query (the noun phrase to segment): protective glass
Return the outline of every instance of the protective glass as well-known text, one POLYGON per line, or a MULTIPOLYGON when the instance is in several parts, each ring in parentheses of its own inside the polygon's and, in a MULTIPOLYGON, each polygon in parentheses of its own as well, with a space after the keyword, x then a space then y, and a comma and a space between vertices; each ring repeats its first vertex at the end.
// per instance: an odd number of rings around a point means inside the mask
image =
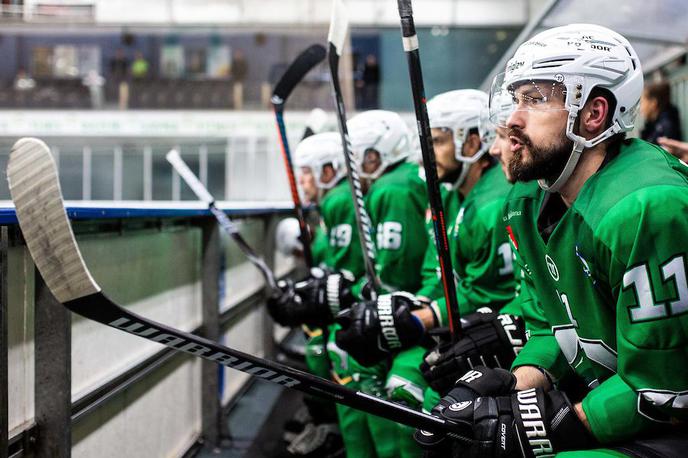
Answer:
POLYGON ((504 81, 505 73, 500 73, 494 78, 489 97, 489 121, 497 127, 507 127, 509 117, 516 111, 530 112, 535 111, 543 112, 548 111, 566 111, 565 104, 567 89, 565 85, 556 81, 548 80, 523 80, 514 84, 506 85, 504 81))

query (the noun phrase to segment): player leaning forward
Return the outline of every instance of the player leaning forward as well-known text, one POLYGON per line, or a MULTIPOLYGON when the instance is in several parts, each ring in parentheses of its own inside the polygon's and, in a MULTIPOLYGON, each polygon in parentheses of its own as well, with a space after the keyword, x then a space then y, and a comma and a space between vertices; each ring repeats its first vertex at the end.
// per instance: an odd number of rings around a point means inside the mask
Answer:
POLYGON ((688 446, 685 420, 688 416, 688 304, 688 168, 656 146, 637 140, 624 140, 624 133, 632 129, 643 85, 642 73, 637 55, 625 38, 601 26, 578 24, 546 30, 522 45, 493 86, 492 97, 496 100, 504 90, 512 94, 513 106, 507 121, 513 156, 508 164, 509 174, 519 182, 538 180, 542 191, 517 182, 505 204, 504 218, 515 249, 553 334, 551 338, 530 339, 514 363, 514 376, 498 369, 467 372, 443 401, 442 415, 466 424, 481 441, 480 445, 453 444, 464 453, 471 447, 482 456, 552 456, 559 451, 610 447, 585 456, 623 456, 619 451, 642 456, 683 456, 688 446))

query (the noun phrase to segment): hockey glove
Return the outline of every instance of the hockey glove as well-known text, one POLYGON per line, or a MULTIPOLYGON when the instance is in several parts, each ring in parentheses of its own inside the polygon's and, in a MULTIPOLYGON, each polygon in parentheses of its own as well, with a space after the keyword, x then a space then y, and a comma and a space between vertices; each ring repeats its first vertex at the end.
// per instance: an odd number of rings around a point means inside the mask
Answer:
POLYGON ((304 324, 315 327, 322 327, 334 322, 334 318, 341 309, 349 307, 355 299, 350 290, 353 283, 353 277, 347 272, 338 273, 318 268, 312 268, 310 277, 296 283, 282 281, 277 284, 281 291, 268 298, 268 310, 275 321, 284 326, 298 326, 304 324))
MULTIPOLYGON (((516 384, 516 377, 510 372, 500 368, 495 369, 479 366, 463 374, 456 382, 452 389, 439 402, 432 410, 432 415, 439 416, 447 408, 455 410, 464 408, 480 397, 491 396, 502 396, 512 394, 516 384)), ((449 455, 453 447, 452 441, 443 435, 417 430, 414 437, 423 448, 429 451, 428 455, 440 457, 449 455)))
POLYGON ((524 321, 519 317, 507 314, 499 315, 487 308, 477 312, 469 314, 461 318, 463 337, 456 344, 442 343, 436 348, 425 355, 424 360, 420 367, 424 377, 431 387, 441 395, 446 393, 454 384, 458 377, 478 365, 489 367, 499 367, 508 369, 518 353, 526 341, 524 321))
POLYGON ((411 294, 403 292, 398 292, 379 296, 376 301, 366 301, 355 304, 348 310, 339 314, 337 321, 342 327, 336 334, 336 342, 339 347, 349 353, 356 361, 365 366, 371 366, 382 361, 390 355, 418 344, 425 332, 424 327, 420 320, 410 312, 423 307, 423 303, 411 294))
MULTIPOLYGON (((596 447, 595 440, 579 419, 566 395, 561 391, 553 390, 546 393, 540 388, 533 388, 507 396, 494 397, 488 396, 450 405, 440 413, 440 417, 461 424, 472 425, 475 440, 471 445, 451 440, 451 454, 444 455, 455 457, 517 457, 530 458, 553 455, 568 450, 584 450, 596 447)), ((430 445, 430 451, 438 445, 430 445)), ((416 437, 423 436, 418 431, 416 437)))

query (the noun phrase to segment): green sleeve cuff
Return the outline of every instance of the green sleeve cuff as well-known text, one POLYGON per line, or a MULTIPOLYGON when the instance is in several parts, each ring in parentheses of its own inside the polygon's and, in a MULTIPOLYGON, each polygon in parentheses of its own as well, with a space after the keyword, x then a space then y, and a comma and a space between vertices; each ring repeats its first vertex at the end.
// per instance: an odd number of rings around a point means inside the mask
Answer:
POLYGON ((521 351, 520 351, 512 365, 512 370, 520 366, 536 366, 546 370, 555 380, 559 380, 569 371, 569 367, 564 356, 561 352, 557 342, 554 336, 548 335, 545 336, 538 335, 531 336, 521 351))
POLYGON ((582 405, 593 434, 601 443, 609 443, 634 437, 651 422, 640 415, 637 410, 638 394, 622 380, 617 373, 591 391, 583 400, 582 405))
POLYGON ((363 298, 361 294, 363 289, 363 288, 367 282, 367 278, 364 276, 357 280, 351 288, 351 291, 354 296, 359 300, 363 300, 363 298))

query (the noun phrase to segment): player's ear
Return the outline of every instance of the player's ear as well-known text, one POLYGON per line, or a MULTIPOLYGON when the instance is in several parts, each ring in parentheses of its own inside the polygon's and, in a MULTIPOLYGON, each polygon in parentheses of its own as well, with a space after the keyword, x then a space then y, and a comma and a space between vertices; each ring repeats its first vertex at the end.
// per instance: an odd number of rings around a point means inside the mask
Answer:
POLYGON ((321 174, 321 181, 325 183, 327 183, 332 179, 334 178, 335 174, 332 164, 327 164, 323 166, 321 174))
POLYGON ((579 115, 581 134, 586 138, 593 138, 605 130, 610 107, 608 100, 602 96, 597 96, 587 101, 579 115))
POLYGON ((466 146, 468 150, 467 153, 471 156, 478 152, 481 146, 481 140, 479 134, 471 133, 466 140, 466 146))

